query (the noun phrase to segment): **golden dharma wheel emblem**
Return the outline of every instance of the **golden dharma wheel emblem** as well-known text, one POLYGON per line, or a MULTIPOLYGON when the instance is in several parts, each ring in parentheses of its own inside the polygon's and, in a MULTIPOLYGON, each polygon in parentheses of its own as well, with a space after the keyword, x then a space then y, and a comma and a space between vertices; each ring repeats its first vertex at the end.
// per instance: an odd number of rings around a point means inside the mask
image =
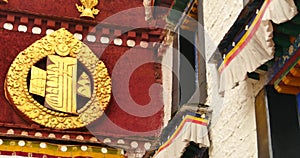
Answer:
POLYGON ((10 103, 16 106, 16 108, 32 120, 37 123, 50 128, 64 129, 79 128, 89 124, 101 116, 108 105, 111 97, 111 79, 106 68, 104 63, 97 58, 93 53, 85 44, 78 40, 69 32, 64 29, 60 29, 48 35, 37 41, 18 54, 8 71, 6 78, 5 88, 6 96, 10 103))

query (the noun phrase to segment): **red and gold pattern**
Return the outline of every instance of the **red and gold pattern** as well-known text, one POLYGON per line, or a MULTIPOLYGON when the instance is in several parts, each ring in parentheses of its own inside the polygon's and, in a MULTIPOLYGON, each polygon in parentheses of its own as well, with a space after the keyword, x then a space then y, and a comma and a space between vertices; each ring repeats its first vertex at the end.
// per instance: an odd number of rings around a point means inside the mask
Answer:
POLYGON ((69 144, 67 145, 50 143, 46 142, 32 141, 20 140, 0 139, 0 155, 7 156, 22 156, 26 157, 55 158, 59 157, 70 158, 84 157, 89 158, 124 158, 124 154, 122 150, 108 147, 100 147, 88 145, 71 145, 69 144))
POLYGON ((47 127, 60 129, 79 128, 89 124, 101 116, 103 113, 110 100, 111 90, 111 80, 107 70, 103 62, 98 60, 98 59, 87 46, 78 40, 70 33, 64 29, 61 29, 37 41, 19 54, 13 62, 7 74, 5 87, 7 99, 23 113, 32 120, 42 125, 47 127), (60 54, 65 54, 66 52, 72 57, 77 58, 93 75, 95 83, 93 93, 90 99, 83 108, 78 110, 79 115, 77 116, 52 110, 45 107, 39 103, 29 94, 27 86, 27 78, 30 68, 36 63, 49 55, 60 54))

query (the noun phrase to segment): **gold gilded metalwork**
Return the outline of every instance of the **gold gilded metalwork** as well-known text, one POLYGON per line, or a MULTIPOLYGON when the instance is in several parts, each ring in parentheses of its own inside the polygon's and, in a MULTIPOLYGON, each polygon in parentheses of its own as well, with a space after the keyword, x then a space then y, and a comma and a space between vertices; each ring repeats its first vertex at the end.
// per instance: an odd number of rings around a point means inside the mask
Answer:
POLYGON ((54 55, 50 55, 48 56, 47 65, 47 81, 46 92, 45 105, 55 110, 76 114, 76 90, 77 64, 77 60, 76 58, 68 57, 62 57, 54 55))
POLYGON ((88 98, 92 97, 91 96, 91 82, 89 77, 84 71, 79 78, 77 83, 78 83, 77 93, 82 96, 88 98))
POLYGON ((97 15, 99 12, 99 10, 94 8, 98 3, 98 0, 80 0, 80 1, 83 6, 79 6, 77 3, 76 6, 77 10, 81 13, 80 17, 88 17, 95 18, 94 15, 97 15))
POLYGON ((34 66, 32 66, 31 71, 30 85, 29 92, 34 94, 39 95, 44 97, 45 96, 46 82, 46 71, 34 66))
POLYGON ((60 29, 46 36, 37 41, 21 52, 20 52, 11 65, 8 71, 5 82, 5 91, 7 99, 19 110, 31 119, 36 122, 47 127, 61 129, 79 128, 89 124, 102 115, 110 100, 111 94, 111 80, 106 67, 103 62, 99 60, 85 44, 78 40, 70 33, 64 29, 60 29), (35 63, 51 55, 66 56, 75 58, 84 65, 88 71, 92 76, 93 85, 90 99, 82 108, 77 110, 78 115, 58 111, 47 108, 36 101, 28 91, 27 83, 27 79, 30 69, 32 69, 35 63))

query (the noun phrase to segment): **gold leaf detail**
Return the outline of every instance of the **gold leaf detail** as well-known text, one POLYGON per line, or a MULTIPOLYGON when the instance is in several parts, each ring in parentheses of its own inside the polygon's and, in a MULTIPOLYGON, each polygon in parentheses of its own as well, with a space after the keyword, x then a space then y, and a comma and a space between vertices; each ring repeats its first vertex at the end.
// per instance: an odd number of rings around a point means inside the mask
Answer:
POLYGON ((77 39, 69 32, 64 29, 60 29, 42 38, 31 45, 23 51, 19 53, 11 65, 7 73, 6 79, 5 90, 6 96, 10 103, 16 106, 16 108, 37 123, 50 128, 62 129, 79 128, 87 125, 101 116, 104 110, 108 105, 111 94, 111 80, 107 70, 103 62, 99 60, 87 46, 77 39), (56 54, 63 56, 67 54, 72 57, 78 59, 87 69, 92 74, 101 74, 92 76, 91 80, 94 82, 91 92, 90 99, 84 106, 84 107, 78 110, 78 115, 69 114, 52 110, 45 107, 33 99, 27 88, 27 77, 31 67, 33 67, 35 63, 50 55, 54 55, 56 54))
POLYGON ((80 1, 83 6, 79 6, 78 4, 75 4, 78 11, 81 13, 80 17, 89 17, 94 19, 95 18, 94 15, 97 15, 99 12, 99 10, 94 8, 98 3, 98 0, 80 0, 80 1))

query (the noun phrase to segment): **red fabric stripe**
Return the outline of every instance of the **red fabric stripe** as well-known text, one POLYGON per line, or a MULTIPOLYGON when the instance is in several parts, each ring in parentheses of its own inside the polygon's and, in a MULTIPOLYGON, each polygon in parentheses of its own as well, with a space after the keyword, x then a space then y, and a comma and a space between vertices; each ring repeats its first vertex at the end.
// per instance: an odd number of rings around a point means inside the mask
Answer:
POLYGON ((260 25, 260 24, 262 20, 262 18, 267 8, 271 1, 272 0, 269 0, 266 5, 261 16, 250 33, 246 39, 241 45, 228 59, 224 64, 221 70, 219 71, 222 72, 229 64, 242 50, 248 43, 252 38, 260 25))

